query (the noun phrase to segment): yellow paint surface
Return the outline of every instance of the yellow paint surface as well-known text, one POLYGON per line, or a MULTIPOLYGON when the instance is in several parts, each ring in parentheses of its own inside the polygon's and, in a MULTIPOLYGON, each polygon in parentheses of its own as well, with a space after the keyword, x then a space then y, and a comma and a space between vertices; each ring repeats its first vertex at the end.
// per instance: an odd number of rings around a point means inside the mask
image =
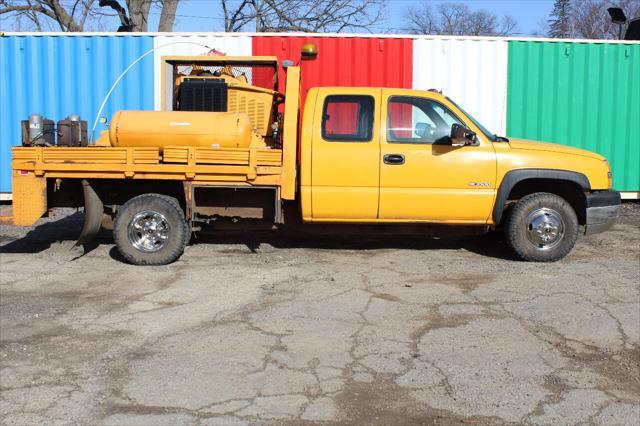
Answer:
POLYGON ((13 199, 12 203, 13 217, 13 224, 21 226, 32 226, 45 212, 47 207, 46 202, 46 179, 43 177, 36 176, 34 172, 29 172, 21 170, 12 170, 12 177, 13 199))

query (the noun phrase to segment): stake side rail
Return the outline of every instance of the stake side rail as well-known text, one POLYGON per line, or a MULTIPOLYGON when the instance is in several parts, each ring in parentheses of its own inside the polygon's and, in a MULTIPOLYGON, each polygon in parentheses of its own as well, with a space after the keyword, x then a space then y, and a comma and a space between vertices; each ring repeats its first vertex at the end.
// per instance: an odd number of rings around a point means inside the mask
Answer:
POLYGON ((170 146, 164 148, 162 155, 158 147, 14 147, 12 166, 14 177, 33 173, 34 177, 98 179, 102 178, 183 180, 224 182, 240 184, 282 186, 282 150, 263 148, 202 148, 196 147, 170 146))

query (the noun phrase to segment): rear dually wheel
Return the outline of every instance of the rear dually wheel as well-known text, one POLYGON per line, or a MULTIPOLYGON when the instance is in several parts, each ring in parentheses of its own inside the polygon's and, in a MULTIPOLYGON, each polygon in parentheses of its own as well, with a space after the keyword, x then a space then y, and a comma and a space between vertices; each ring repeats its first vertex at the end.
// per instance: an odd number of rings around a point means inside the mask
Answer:
POLYGON ((127 201, 118 211, 114 225, 114 240, 119 251, 126 260, 133 264, 140 265, 162 265, 171 263, 181 256, 188 241, 190 234, 183 210, 175 198, 159 194, 144 194, 127 201))

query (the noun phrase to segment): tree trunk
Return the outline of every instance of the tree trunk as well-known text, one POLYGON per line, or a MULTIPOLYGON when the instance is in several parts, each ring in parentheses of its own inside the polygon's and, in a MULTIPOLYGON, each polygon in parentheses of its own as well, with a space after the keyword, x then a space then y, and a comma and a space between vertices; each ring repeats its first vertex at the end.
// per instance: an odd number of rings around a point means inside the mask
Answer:
POLYGON ((149 13, 151 5, 151 0, 127 0, 127 8, 129 12, 129 17, 132 23, 134 32, 144 32, 148 31, 148 21, 149 13))
POLYGON ((158 32, 171 32, 173 29, 177 8, 180 0, 164 0, 162 10, 158 27, 158 32))

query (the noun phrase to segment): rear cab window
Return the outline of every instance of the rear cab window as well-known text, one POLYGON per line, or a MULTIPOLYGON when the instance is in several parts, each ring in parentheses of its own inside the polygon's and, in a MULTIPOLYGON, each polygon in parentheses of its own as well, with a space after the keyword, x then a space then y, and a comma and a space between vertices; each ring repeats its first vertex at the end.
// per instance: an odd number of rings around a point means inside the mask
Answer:
POLYGON ((322 126, 322 138, 327 141, 346 142, 368 142, 372 140, 374 115, 374 97, 367 95, 331 95, 326 97, 323 105, 322 126))

